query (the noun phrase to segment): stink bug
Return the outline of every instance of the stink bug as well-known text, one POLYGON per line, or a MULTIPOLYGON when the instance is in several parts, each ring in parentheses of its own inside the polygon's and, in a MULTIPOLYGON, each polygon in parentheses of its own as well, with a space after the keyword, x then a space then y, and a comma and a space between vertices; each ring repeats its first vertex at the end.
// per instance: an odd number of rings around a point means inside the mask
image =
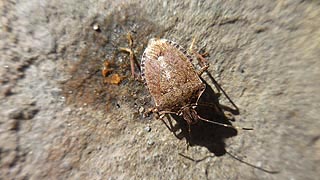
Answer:
MULTIPOLYGON (((192 58, 184 48, 174 42, 164 39, 154 39, 156 38, 150 40, 142 56, 141 65, 141 75, 155 102, 155 107, 149 110, 149 112, 153 112, 159 115, 161 120, 164 114, 175 114, 182 117, 189 124, 189 135, 190 133, 190 125, 197 123, 200 120, 219 125, 236 129, 236 127, 226 124, 210 121, 199 116, 195 109, 198 105, 199 99, 206 88, 206 86, 200 78, 201 74, 207 70, 208 66, 205 59, 198 53, 194 52, 202 66, 201 70, 196 71, 192 63, 191 64, 192 58)), ((223 93, 228 97, 223 90, 219 86, 223 93)))

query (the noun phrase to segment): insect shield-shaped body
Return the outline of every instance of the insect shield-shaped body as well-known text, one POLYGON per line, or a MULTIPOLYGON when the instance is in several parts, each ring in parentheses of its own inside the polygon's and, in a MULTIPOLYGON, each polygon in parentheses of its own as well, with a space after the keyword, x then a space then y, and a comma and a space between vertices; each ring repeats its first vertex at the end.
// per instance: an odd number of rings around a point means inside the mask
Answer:
POLYGON ((190 129, 190 125, 198 122, 201 118, 194 109, 201 95, 205 91, 206 85, 202 81, 191 62, 191 58, 184 49, 175 43, 165 39, 151 39, 148 44, 148 45, 143 54, 141 65, 142 77, 146 84, 155 102, 155 106, 152 111, 160 114, 173 113, 183 117, 189 125, 189 131, 190 129))

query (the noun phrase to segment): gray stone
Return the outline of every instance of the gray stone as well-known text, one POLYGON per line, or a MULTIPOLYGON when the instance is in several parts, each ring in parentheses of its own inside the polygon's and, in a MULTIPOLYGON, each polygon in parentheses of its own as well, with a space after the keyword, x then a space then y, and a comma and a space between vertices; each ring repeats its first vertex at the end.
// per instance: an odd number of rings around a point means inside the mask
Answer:
MULTIPOLYGON (((12 2, 4 1, 0 3, 1 20, 0 43, 0 133, 0 174, 3 179, 178 179, 315 179, 320 176, 319 161, 320 98, 319 94, 320 84, 320 4, 316 1, 258 1, 254 0, 242 1, 171 1, 155 0, 139 1, 135 0, 125 1, 39 1, 32 0, 12 2), (171 118, 176 136, 160 121, 155 119, 148 121, 137 112, 137 107, 143 106, 147 109, 154 106, 149 94, 142 83, 132 80, 128 54, 119 52, 119 47, 128 47, 127 32, 132 34, 134 50, 138 63, 149 38, 159 37, 175 41, 187 49, 193 38, 197 38, 195 46, 201 53, 208 52, 209 73, 202 76, 203 80, 217 93, 209 75, 215 78, 239 108, 239 113, 233 113, 235 118, 230 123, 236 126, 253 127, 253 131, 236 131, 201 122, 191 126, 191 138, 188 133, 188 125, 178 119, 171 118), (110 62, 111 75, 118 74, 122 82, 118 85, 104 83, 101 73, 104 61, 110 62), (139 135, 140 129, 150 125, 153 131, 139 135), (99 32, 93 29, 94 23, 99 24, 99 32), (25 104, 31 99, 35 101, 36 105, 25 104), (147 143, 150 138, 155 142, 151 147, 147 143), (185 140, 190 139, 189 148, 185 140)), ((230 107, 222 94, 219 102, 230 107)), ((203 110, 206 114, 212 110, 203 110)), ((170 124, 166 116, 165 123, 170 124)), ((211 103, 216 103, 214 98, 211 103)))

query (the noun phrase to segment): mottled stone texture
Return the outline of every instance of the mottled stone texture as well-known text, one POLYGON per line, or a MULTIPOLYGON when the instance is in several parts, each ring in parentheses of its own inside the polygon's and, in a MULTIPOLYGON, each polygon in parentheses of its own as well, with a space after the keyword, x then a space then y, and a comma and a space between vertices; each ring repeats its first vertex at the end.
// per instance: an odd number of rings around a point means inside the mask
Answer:
MULTIPOLYGON (((0 105, 0 179, 207 179, 315 179, 320 176, 320 124, 318 112, 320 108, 320 5, 318 1, 266 1, 262 0, 234 1, 217 0, 213 1, 78 1, 38 1, 33 0, 13 2, 0 1, 0 105), (193 142, 188 149, 185 141, 187 125, 174 116, 173 123, 177 123, 177 137, 170 132, 162 122, 142 115, 144 110, 153 106, 150 95, 141 82, 131 80, 129 55, 118 51, 118 47, 129 47, 126 36, 130 31, 134 40, 132 47, 139 62, 149 38, 160 37, 172 40, 186 48, 190 45, 193 37, 197 38, 197 50, 209 53, 209 74, 204 74, 203 78, 209 88, 216 92, 211 76, 217 80, 239 108, 239 113, 229 111, 235 114, 234 126, 253 127, 254 131, 235 131, 203 122, 192 127, 193 142), (118 74, 122 82, 118 85, 104 83, 101 71, 104 61, 108 61, 110 78, 113 74, 118 74), (92 28, 98 24, 100 29, 92 28)), ((224 96, 220 96, 220 103, 230 106, 224 96)))

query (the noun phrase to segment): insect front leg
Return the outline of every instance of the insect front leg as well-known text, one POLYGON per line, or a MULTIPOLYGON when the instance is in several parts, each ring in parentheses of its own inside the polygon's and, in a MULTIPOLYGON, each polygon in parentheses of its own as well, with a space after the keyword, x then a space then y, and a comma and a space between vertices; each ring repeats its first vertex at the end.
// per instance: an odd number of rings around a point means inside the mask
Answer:
POLYGON ((154 115, 155 113, 155 116, 158 120, 160 116, 160 114, 159 116, 158 109, 155 107, 151 108, 149 108, 145 113, 144 111, 144 116, 148 117, 149 115, 153 113, 154 115))
POLYGON ((201 54, 196 51, 194 47, 196 39, 197 38, 193 38, 193 40, 189 48, 189 51, 196 56, 199 64, 201 68, 197 73, 200 77, 206 70, 207 72, 207 70, 209 66, 208 62, 204 57, 208 55, 208 53, 201 54))
POLYGON ((173 124, 172 119, 172 117, 168 114, 162 114, 159 118, 165 125, 169 130, 169 131, 173 133, 175 137, 181 140, 184 137, 183 132, 184 131, 179 132, 179 128, 180 129, 182 128, 177 124, 173 124), (168 125, 166 122, 164 118, 166 117, 167 121, 168 119, 168 125))

